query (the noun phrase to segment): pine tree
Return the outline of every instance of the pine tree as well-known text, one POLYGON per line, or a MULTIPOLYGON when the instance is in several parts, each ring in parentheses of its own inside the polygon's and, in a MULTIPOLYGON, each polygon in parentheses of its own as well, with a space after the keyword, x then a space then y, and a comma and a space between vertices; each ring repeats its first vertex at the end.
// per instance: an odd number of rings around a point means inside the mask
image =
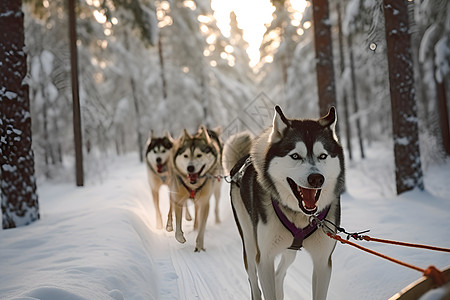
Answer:
POLYGON ((39 210, 38 197, 36 191, 36 182, 34 174, 34 154, 31 147, 31 123, 29 101, 28 86, 25 80, 27 69, 26 55, 24 51, 24 15, 22 11, 22 1, 0 1, 0 76, 2 84, 0 88, 1 125, 0 130, 1 188, 2 227, 6 229, 28 224, 39 219, 39 210))

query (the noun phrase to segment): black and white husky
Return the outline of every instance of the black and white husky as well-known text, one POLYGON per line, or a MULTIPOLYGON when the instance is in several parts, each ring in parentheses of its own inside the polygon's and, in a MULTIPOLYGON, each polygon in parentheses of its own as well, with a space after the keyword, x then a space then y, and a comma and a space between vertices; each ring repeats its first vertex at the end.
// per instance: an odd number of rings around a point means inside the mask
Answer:
POLYGON ((335 241, 328 237, 324 231, 317 227, 317 220, 327 219, 339 226, 340 220, 340 195, 344 189, 344 155, 335 132, 337 117, 333 106, 327 115, 317 120, 287 119, 277 105, 272 126, 255 139, 249 133, 243 132, 229 138, 224 147, 223 164, 232 177, 231 194, 233 212, 243 244, 244 263, 247 272, 253 299, 261 299, 261 292, 258 285, 258 277, 265 299, 283 299, 283 283, 287 269, 294 260, 298 249, 303 248, 309 252, 313 261, 312 287, 314 300, 326 299, 331 273, 331 256, 335 246, 335 241), (281 259, 275 271, 275 259, 280 253, 281 259))
MULTIPOLYGON (((159 192, 160 188, 163 184, 167 185, 169 181, 168 162, 173 144, 172 140, 168 133, 161 137, 155 137, 152 130, 149 138, 148 138, 145 149, 145 158, 148 182, 151 189, 153 199, 156 213, 156 226, 159 230, 163 226, 161 213, 159 203, 159 192)), ((168 226, 167 230, 171 231, 172 223, 166 225, 168 226)), ((171 208, 167 216, 171 219, 172 215, 171 208)))

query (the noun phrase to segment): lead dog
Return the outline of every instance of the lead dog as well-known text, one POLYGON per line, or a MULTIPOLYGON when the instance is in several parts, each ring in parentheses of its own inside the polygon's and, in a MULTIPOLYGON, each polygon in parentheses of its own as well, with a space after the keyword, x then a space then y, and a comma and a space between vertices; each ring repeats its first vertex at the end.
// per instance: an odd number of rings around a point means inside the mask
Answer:
MULTIPOLYGON (((171 174, 170 189, 170 199, 175 211, 176 225, 175 236, 178 242, 183 243, 186 241, 182 228, 182 217, 183 207, 189 199, 194 202, 195 212, 195 216, 194 229, 198 229, 195 252, 199 252, 205 250, 204 245, 204 236, 209 210, 209 202, 213 192, 217 190, 219 183, 215 178, 221 171, 221 150, 219 144, 208 135, 208 130, 202 126, 197 134, 192 136, 185 130, 183 135, 175 142, 170 161, 170 169, 171 174)), ((215 197, 221 197, 217 193, 215 197)), ((218 198, 215 199, 217 204, 218 198)))
POLYGON ((314 300, 326 299, 332 265, 331 256, 336 243, 320 229, 310 223, 311 215, 321 220, 325 217, 337 225, 340 223, 340 195, 344 189, 344 160, 343 151, 335 135, 336 113, 333 106, 327 115, 317 120, 299 120, 286 118, 281 109, 277 106, 272 126, 255 139, 248 133, 244 132, 231 137, 225 144, 223 162, 225 169, 230 172, 232 179, 230 194, 234 216, 243 244, 243 257, 251 289, 252 299, 261 299, 261 292, 258 285, 258 278, 265 299, 283 299, 283 282, 288 268, 296 257, 296 249, 303 248, 309 252, 313 261, 312 292, 314 300), (281 254, 281 259, 275 271, 274 259, 281 254))

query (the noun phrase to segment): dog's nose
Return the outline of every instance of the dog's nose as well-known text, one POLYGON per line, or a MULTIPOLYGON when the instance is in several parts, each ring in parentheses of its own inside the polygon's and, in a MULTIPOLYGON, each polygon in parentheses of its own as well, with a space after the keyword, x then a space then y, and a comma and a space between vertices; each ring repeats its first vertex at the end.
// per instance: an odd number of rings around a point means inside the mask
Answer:
POLYGON ((193 173, 195 171, 195 167, 191 165, 190 164, 187 168, 187 170, 189 173, 193 173))
POLYGON ((324 176, 318 173, 313 173, 308 176, 308 183, 309 183, 311 187, 315 188, 319 188, 323 185, 324 181, 324 176))
POLYGON ((162 160, 160 157, 157 157, 156 160, 157 164, 161 164, 162 160))

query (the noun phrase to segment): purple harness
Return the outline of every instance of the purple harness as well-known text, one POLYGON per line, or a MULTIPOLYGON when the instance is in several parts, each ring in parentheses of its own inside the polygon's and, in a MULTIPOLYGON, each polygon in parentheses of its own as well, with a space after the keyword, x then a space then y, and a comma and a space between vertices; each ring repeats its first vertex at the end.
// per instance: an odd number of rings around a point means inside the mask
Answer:
MULTIPOLYGON (((292 245, 287 249, 298 250, 302 247, 303 240, 308 237, 316 231, 318 227, 317 222, 313 219, 310 224, 303 228, 299 228, 287 218, 285 214, 281 210, 276 200, 272 199, 272 204, 275 211, 279 219, 286 228, 290 231, 294 238, 292 245)), ((321 221, 323 221, 327 215, 330 209, 330 206, 328 206, 316 217, 321 221)))

